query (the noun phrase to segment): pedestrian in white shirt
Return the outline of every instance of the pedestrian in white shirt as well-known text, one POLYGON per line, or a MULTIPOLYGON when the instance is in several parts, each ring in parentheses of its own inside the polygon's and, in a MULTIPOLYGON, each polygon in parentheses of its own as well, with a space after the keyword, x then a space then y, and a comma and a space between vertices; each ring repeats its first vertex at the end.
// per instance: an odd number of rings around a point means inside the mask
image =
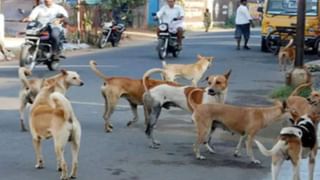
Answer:
POLYGON ((32 11, 30 15, 22 20, 23 22, 27 22, 31 21, 36 20, 45 25, 45 24, 50 23, 49 27, 50 39, 52 43, 52 47, 54 54, 54 58, 58 58, 61 52, 61 34, 63 33, 63 29, 61 25, 62 23, 66 24, 67 23, 66 18, 68 18, 68 14, 66 10, 61 6, 57 4, 52 0, 44 0, 41 4, 35 7, 32 11), (61 17, 57 18, 57 15, 63 15, 63 17, 61 17))
MULTIPOLYGON (((180 50, 182 45, 183 31, 183 26, 184 12, 182 7, 176 4, 175 5, 175 0, 167 0, 167 4, 162 7, 157 13, 157 18, 158 18, 164 23, 168 23, 168 24, 173 31, 172 33, 177 33, 177 40, 180 50)), ((159 36, 159 29, 157 32, 159 36)))
POLYGON ((249 12, 249 10, 247 6, 247 0, 240 0, 240 6, 237 8, 235 21, 236 27, 235 34, 235 38, 237 41, 237 50, 240 50, 241 37, 243 36, 244 38, 244 44, 243 48, 247 50, 249 50, 250 49, 247 44, 249 40, 250 36, 250 25, 251 23, 252 27, 254 26, 252 22, 252 18, 249 12))

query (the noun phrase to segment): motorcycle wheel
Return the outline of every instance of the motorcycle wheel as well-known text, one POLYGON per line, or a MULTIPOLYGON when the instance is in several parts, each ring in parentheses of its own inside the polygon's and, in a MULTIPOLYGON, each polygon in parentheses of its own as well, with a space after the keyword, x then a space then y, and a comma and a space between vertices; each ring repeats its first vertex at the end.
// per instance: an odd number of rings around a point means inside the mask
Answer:
POLYGON ((107 38, 103 35, 102 35, 99 40, 98 46, 100 47, 98 48, 105 48, 107 44, 108 40, 109 39, 105 39, 107 38))
POLYGON ((172 52, 173 57, 177 58, 179 56, 180 52, 181 51, 176 50, 172 52))
POLYGON ((21 49, 19 61, 19 66, 22 67, 26 67, 30 69, 30 67, 32 63, 31 60, 32 62, 32 54, 30 52, 30 48, 33 47, 29 44, 24 44, 21 49))
POLYGON ((55 71, 59 69, 60 65, 58 60, 55 60, 47 62, 47 66, 50 71, 55 71))
POLYGON ((161 60, 165 59, 167 55, 167 51, 165 47, 164 46, 165 40, 161 39, 159 39, 158 44, 158 49, 157 47, 158 51, 158 55, 161 60))

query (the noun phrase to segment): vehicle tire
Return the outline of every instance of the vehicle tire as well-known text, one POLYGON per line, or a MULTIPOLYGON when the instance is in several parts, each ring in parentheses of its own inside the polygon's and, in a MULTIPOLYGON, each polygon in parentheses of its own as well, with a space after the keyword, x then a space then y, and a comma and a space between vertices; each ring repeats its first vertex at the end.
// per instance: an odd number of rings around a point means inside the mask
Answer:
POLYGON ((177 58, 179 56, 180 52, 181 51, 176 50, 172 52, 173 57, 177 58))
POLYGON ((315 43, 314 46, 313 53, 320 57, 320 38, 318 38, 315 43))
POLYGON ((269 51, 266 45, 266 40, 264 36, 262 36, 261 39, 261 51, 264 52, 269 52, 269 51))
POLYGON ((50 71, 55 71, 59 69, 60 65, 59 60, 53 60, 49 62, 47 62, 47 66, 50 71))
POLYGON ((275 30, 271 32, 266 36, 265 41, 265 45, 267 50, 272 53, 276 54, 278 53, 281 46, 281 42, 280 33, 276 30, 275 30), (273 38, 273 36, 278 36, 278 38, 273 38))
POLYGON ((20 53, 19 64, 20 67, 25 67, 29 65, 31 65, 32 57, 32 53, 31 55, 30 48, 33 46, 30 44, 26 44, 22 45, 20 53))
POLYGON ((158 41, 157 51, 158 49, 158 55, 161 60, 165 59, 167 55, 167 49, 164 47, 165 41, 166 40, 160 39, 158 41))
POLYGON ((111 42, 112 47, 118 47, 119 45, 119 43, 121 39, 121 34, 117 35, 114 35, 113 40, 111 42))
POLYGON ((108 40, 106 37, 107 36, 102 35, 99 40, 98 44, 99 48, 105 48, 107 44, 108 40))

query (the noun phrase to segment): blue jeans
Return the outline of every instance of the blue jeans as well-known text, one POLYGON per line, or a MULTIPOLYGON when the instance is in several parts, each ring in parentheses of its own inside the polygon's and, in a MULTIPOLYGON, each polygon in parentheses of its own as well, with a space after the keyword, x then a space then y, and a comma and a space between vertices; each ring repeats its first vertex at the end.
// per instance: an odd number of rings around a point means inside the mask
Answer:
POLYGON ((49 31, 50 35, 50 39, 52 47, 53 53, 56 54, 60 52, 62 45, 61 37, 63 36, 63 32, 61 27, 54 26, 50 26, 49 31))

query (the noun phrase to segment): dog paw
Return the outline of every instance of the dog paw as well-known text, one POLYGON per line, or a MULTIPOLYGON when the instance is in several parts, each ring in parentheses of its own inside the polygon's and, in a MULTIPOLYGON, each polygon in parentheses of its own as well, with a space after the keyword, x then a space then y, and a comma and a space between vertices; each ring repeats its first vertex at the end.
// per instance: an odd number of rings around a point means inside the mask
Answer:
POLYGON ((35 167, 37 169, 43 169, 44 168, 43 164, 36 164, 35 167))
POLYGON ((108 128, 113 129, 113 125, 111 123, 110 125, 109 123, 108 128))
POLYGON ((68 180, 70 179, 66 176, 62 176, 61 175, 60 180, 68 180))
POLYGON ((239 152, 236 152, 233 154, 235 158, 236 156, 237 158, 242 156, 241 155, 239 152))
POLYGON ((112 129, 110 128, 105 128, 105 132, 107 133, 111 133, 112 131, 112 129))
POLYGON ((199 160, 206 160, 206 157, 201 155, 196 158, 199 160))
POLYGON ((252 160, 251 162, 254 164, 258 165, 262 163, 258 160, 252 160))
POLYGON ((69 179, 76 179, 77 177, 73 175, 69 177, 71 178, 69 179))
POLYGON ((154 145, 160 146, 161 143, 159 142, 161 141, 155 140, 152 142, 154 145))

